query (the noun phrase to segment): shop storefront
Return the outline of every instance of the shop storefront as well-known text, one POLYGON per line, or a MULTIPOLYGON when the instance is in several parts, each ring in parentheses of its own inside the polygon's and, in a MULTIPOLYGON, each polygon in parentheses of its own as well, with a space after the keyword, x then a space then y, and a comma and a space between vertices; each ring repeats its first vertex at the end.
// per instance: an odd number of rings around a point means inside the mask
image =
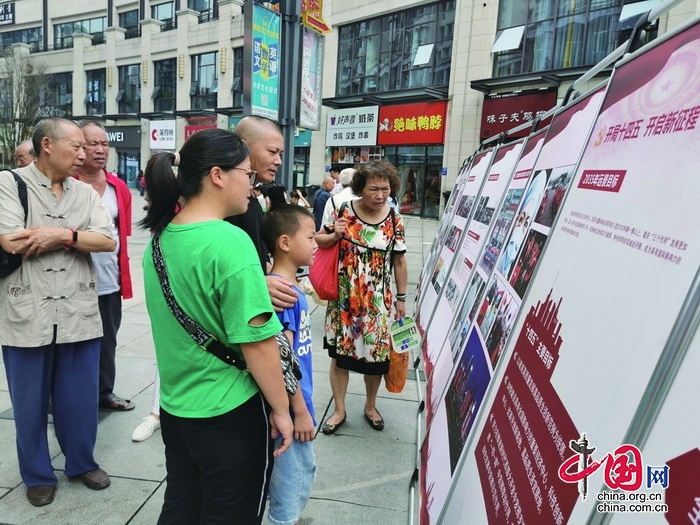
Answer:
POLYGON ((401 184, 396 196, 401 214, 438 217, 440 202, 441 176, 443 169, 444 131, 447 101, 430 102, 384 106, 379 109, 379 116, 377 141, 384 151, 383 159, 397 166, 401 184))
POLYGON ((140 165, 141 129, 138 125, 136 126, 105 126, 106 131, 110 142, 110 148, 116 149, 116 159, 117 157, 116 172, 119 177, 127 183, 129 187, 136 188, 137 183, 136 181, 140 165))
POLYGON ((401 185, 396 195, 401 213, 427 217, 438 217, 440 202, 443 167, 444 131, 447 101, 430 102, 384 106, 371 106, 333 110, 329 111, 327 127, 327 167, 338 169, 374 160, 385 160, 397 167, 401 185))

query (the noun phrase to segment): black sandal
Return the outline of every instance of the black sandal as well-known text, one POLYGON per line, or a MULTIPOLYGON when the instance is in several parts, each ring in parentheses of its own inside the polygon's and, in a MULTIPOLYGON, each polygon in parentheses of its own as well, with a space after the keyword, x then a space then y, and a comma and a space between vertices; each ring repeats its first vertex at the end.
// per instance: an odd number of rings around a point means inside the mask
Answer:
POLYGON ((106 400, 100 401, 99 406, 100 410, 117 411, 129 411, 135 409, 135 404, 131 400, 125 399, 121 399, 113 393, 108 396, 106 400))

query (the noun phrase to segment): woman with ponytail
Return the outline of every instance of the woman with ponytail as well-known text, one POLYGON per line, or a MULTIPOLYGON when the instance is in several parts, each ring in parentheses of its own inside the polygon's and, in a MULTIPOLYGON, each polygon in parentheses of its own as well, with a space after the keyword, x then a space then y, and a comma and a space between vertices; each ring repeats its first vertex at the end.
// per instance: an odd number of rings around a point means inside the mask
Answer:
POLYGON ((155 267, 151 242, 143 258, 146 301, 151 323, 160 379, 160 410, 162 437, 165 445, 167 480, 164 505, 158 523, 261 523, 272 465, 274 438, 283 435, 283 443, 273 454, 280 455, 291 444, 293 429, 275 336, 282 328, 272 306, 256 251, 248 235, 223 219, 246 211, 254 174, 250 167, 248 148, 240 138, 226 130, 214 129, 199 131, 187 140, 179 153, 157 153, 149 160, 144 174, 152 203, 141 225, 153 231, 159 242, 172 294, 182 310, 218 340, 245 359, 247 371, 228 365, 195 343, 169 309, 155 267), (183 207, 176 215, 178 203, 183 207))

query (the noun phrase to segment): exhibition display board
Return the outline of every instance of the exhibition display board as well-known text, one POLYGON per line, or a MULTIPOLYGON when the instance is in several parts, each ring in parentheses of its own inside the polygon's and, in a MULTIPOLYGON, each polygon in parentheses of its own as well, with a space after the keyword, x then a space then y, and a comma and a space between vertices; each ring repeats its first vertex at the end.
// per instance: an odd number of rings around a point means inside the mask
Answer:
POLYGON ((443 291, 446 279, 450 272, 458 249, 461 245, 463 237, 475 211, 474 204, 480 192, 493 157, 493 150, 488 150, 477 155, 473 160, 467 173, 463 191, 455 205, 454 215, 451 223, 448 227, 446 235, 437 255, 437 259, 431 274, 423 292, 424 297, 419 307, 416 317, 416 321, 421 332, 429 336, 424 341, 423 347, 424 365, 428 374, 432 362, 429 350, 439 350, 436 344, 431 344, 432 333, 426 333, 425 328, 430 322, 436 311, 435 307, 443 291))
MULTIPOLYGON (((698 121, 700 117, 700 25, 696 20, 675 33, 668 34, 617 63, 608 86, 573 102, 555 115, 532 169, 531 178, 516 207, 507 196, 501 209, 515 209, 508 237, 500 240, 500 253, 492 258, 488 245, 477 268, 494 266, 486 285, 476 284, 473 306, 463 313, 478 272, 473 272, 467 293, 438 355, 457 355, 443 393, 432 374, 432 395, 440 398, 425 407, 433 412, 420 453, 420 523, 685 523, 700 522, 699 419, 684 414, 681 407, 698 402, 697 375, 700 351, 696 320, 679 336, 681 320, 698 318, 697 282, 700 265, 700 217, 694 208, 700 182, 694 171, 700 160, 698 121), (679 364, 675 370, 665 364, 675 359, 679 364)), ((426 340, 434 326, 426 322, 426 340)))
MULTIPOLYGON (((522 221, 516 220, 505 244, 506 248, 497 261, 495 273, 487 284, 484 299, 480 303, 473 322, 467 331, 466 345, 460 350, 448 384, 435 412, 426 416, 430 423, 422 449, 421 493, 422 497, 421 515, 431 517, 426 523, 435 523, 434 509, 440 510, 447 494, 441 490, 435 490, 435 486, 449 486, 461 457, 472 427, 480 410, 502 352, 520 308, 521 301, 544 249, 544 245, 572 178, 574 169, 586 142, 603 98, 604 90, 598 89, 555 114, 533 169, 533 174, 515 215, 525 217, 522 221), (513 241, 516 245, 512 251, 508 248, 513 241)), ((436 404, 432 400, 426 405, 429 409, 436 404)))
POLYGON ((426 381, 427 423, 429 425, 446 386, 459 351, 464 347, 470 324, 475 314, 475 305, 479 304, 499 256, 504 247, 508 250, 516 249, 514 240, 505 245, 506 238, 514 226, 523 227, 526 222, 523 212, 518 213, 519 206, 532 173, 532 169, 542 147, 546 133, 546 128, 534 134, 527 140, 506 191, 479 262, 472 274, 467 290, 447 332, 447 337, 438 355, 432 372, 426 381))

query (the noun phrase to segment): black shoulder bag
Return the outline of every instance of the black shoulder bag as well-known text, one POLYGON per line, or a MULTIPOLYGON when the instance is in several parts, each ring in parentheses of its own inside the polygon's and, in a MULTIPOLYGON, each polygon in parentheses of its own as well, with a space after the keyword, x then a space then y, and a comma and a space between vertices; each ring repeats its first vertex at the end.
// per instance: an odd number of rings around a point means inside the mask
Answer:
MULTIPOLYGON (((214 335, 207 331, 186 313, 182 309, 174 297, 170 285, 160 244, 159 235, 155 234, 152 239, 152 250, 154 263, 166 301, 173 315, 198 346, 216 357, 225 363, 248 373, 248 368, 242 356, 237 355, 235 351, 216 339, 214 335)), ((281 359, 285 388, 290 396, 295 394, 302 375, 299 364, 287 337, 283 332, 279 332, 275 335, 281 359)))
MULTIPOLYGON (((5 251, 0 246, 0 278, 7 277, 15 271, 21 266, 23 258, 23 254, 12 254, 5 251)), ((28 202, 27 187, 25 181, 15 172, 11 170, 7 170, 11 172, 15 180, 18 190, 18 195, 24 211, 24 222, 26 228, 26 224, 28 215, 28 202)))

